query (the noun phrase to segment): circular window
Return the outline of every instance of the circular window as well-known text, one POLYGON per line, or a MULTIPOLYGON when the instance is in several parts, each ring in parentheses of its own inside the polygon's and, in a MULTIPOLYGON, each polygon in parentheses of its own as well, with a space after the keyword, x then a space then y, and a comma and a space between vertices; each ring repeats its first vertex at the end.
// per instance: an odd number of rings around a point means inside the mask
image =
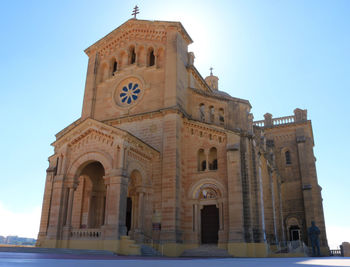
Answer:
POLYGON ((143 93, 142 85, 141 81, 136 78, 129 78, 124 80, 119 84, 117 88, 114 96, 115 100, 118 105, 126 107, 134 105, 141 97, 143 93))

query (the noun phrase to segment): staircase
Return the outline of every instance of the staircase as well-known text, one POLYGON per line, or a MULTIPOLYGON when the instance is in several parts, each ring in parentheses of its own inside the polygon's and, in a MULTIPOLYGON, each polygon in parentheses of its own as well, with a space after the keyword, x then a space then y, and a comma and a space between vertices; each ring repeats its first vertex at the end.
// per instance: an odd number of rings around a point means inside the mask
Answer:
POLYGON ((151 247, 147 245, 141 245, 141 256, 152 257, 157 257, 162 256, 160 252, 151 247))
POLYGON ((186 250, 182 253, 180 257, 205 257, 210 258, 208 257, 219 258, 232 257, 232 255, 228 254, 227 250, 218 248, 217 245, 202 245, 198 247, 198 248, 186 250))

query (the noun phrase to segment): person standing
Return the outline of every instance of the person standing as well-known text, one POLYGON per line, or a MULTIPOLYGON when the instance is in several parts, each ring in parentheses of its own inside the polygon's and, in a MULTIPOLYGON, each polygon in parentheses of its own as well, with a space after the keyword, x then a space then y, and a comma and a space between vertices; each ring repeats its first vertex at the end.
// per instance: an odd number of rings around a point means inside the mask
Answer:
POLYGON ((308 234, 311 241, 313 256, 320 256, 320 250, 319 239, 320 231, 318 227, 316 226, 314 221, 312 221, 311 224, 312 225, 308 230, 308 234), (317 251, 317 255, 316 253, 317 251))

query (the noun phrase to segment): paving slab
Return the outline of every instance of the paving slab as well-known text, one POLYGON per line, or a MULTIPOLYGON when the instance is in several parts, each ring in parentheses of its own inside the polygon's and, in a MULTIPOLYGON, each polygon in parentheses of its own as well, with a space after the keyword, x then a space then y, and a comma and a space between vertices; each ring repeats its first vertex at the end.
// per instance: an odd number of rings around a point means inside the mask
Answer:
POLYGON ((306 267, 312 266, 314 267, 335 266, 350 266, 350 258, 338 257, 312 258, 230 258, 218 259, 208 258, 204 259, 178 258, 159 258, 119 256, 103 255, 75 255, 31 253, 14 253, 0 252, 0 267, 15 267, 42 267, 46 266, 55 267, 91 267, 95 266, 102 267, 132 267, 136 266, 149 267, 188 267, 228 267, 232 266, 237 267, 306 267))

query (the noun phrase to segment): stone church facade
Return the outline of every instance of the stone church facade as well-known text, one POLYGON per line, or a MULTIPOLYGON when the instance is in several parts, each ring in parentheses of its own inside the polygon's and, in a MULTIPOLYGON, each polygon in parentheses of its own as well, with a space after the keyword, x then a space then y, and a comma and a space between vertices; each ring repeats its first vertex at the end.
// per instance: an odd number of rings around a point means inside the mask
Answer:
POLYGON ((140 244, 146 244, 169 256, 179 256, 187 249, 195 248, 203 244, 214 244, 236 257, 263 257, 290 241, 309 244, 307 229, 314 220, 321 230, 320 242, 323 250, 327 251, 327 244, 322 204, 321 189, 317 181, 312 128, 306 110, 296 109, 291 117, 275 118, 267 113, 264 120, 254 122, 249 101, 233 97, 218 89, 218 78, 212 74, 204 79, 194 66, 194 54, 188 51, 188 45, 193 42, 180 22, 152 21, 131 19, 85 50, 89 58, 82 113, 81 117, 56 135, 53 154, 49 160, 37 246, 44 247, 99 249, 110 250, 124 254, 140 254, 140 244))

